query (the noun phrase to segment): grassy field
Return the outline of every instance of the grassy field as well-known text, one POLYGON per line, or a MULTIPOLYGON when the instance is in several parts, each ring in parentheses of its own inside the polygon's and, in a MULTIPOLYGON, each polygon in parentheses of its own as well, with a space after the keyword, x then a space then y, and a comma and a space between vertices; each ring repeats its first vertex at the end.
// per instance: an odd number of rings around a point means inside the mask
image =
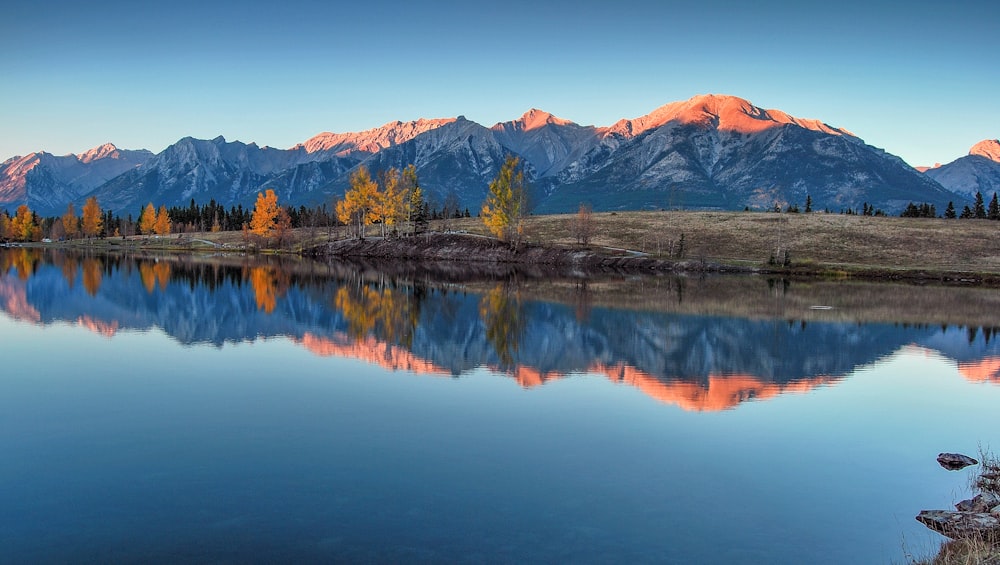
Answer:
MULTIPOLYGON (((1000 222, 985 220, 958 220, 875 217, 818 213, 798 214, 670 211, 666 212, 610 212, 593 214, 594 232, 590 248, 616 254, 626 250, 646 253, 655 258, 677 259, 682 234, 684 239, 683 259, 753 267, 766 265, 772 255, 782 262, 786 251, 795 267, 851 272, 873 270, 887 273, 919 271, 1000 275, 1000 222)), ((574 234, 575 214, 534 216, 525 219, 525 237, 531 243, 571 247, 577 246, 574 234)), ((243 235, 239 232, 173 234, 159 239, 145 237, 130 239, 128 245, 146 248, 213 248, 202 240, 229 247, 242 247, 243 235)), ((487 231, 478 217, 431 223, 431 230, 451 230, 487 236, 487 231)), ((295 230, 291 247, 299 249, 319 244, 329 239, 327 229, 306 230, 295 230)), ((333 229, 333 238, 347 237, 345 228, 333 229)), ((120 245, 120 241, 108 240, 106 244, 120 245)))

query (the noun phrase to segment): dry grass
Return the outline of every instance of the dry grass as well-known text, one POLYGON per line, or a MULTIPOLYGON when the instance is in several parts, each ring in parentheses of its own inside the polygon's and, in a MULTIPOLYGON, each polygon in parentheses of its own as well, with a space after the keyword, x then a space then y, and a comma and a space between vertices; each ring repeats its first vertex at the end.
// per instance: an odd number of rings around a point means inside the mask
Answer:
MULTIPOLYGON (((853 216, 821 213, 790 214, 736 212, 670 212, 617 212, 595 213, 596 234, 591 245, 635 250, 666 258, 672 241, 675 249, 682 233, 685 238, 685 256, 690 259, 703 259, 726 263, 762 265, 774 254, 788 250, 794 263, 904 270, 964 271, 984 273, 1000 273, 1000 223, 986 220, 956 220, 853 216)), ((574 246, 571 225, 576 215, 529 216, 526 221, 526 235, 531 242, 574 246)), ((486 231, 478 217, 451 221, 454 229, 482 234, 486 231)))
MULTIPOLYGON (((729 264, 763 266, 773 254, 780 260, 787 249, 794 265, 819 266, 835 270, 873 269, 906 271, 961 272, 1000 275, 1000 222, 985 220, 956 220, 853 216, 820 213, 800 214, 665 211, 661 212, 616 212, 594 213, 595 234, 590 247, 640 251, 659 258, 670 258, 670 250, 676 253, 682 233, 684 237, 684 258, 729 264)), ((528 242, 576 247, 572 227, 576 214, 531 216, 524 222, 528 242)), ((129 239, 128 244, 147 248, 168 247, 211 248, 196 240, 204 240, 235 247, 243 245, 243 234, 239 232, 204 232, 154 239, 146 237, 129 239)), ((328 240, 327 231, 321 228, 311 232, 305 228, 292 231, 290 249, 307 247, 328 240)), ((475 234, 488 235, 480 218, 448 220, 447 228, 475 234)), ((333 232, 334 239, 347 236, 342 228, 333 232)), ((443 222, 432 222, 432 229, 443 229, 443 222)), ((120 240, 107 240, 111 245, 120 245, 120 240)))

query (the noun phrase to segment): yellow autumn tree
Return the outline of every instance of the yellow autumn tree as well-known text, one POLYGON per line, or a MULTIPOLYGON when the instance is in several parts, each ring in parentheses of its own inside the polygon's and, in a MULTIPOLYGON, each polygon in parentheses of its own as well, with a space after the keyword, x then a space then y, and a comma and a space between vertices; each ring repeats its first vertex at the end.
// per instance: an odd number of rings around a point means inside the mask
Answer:
POLYGON ((61 219, 63 226, 64 234, 67 240, 76 238, 79 233, 79 219, 76 215, 75 208, 72 202, 67 205, 67 209, 61 219))
POLYGON ((380 179, 380 186, 375 199, 375 221, 380 221, 382 225, 382 233, 383 237, 396 230, 406 217, 406 207, 409 195, 401 179, 400 172, 397 168, 391 168, 379 175, 380 179))
POLYGON ((20 205, 17 210, 16 215, 12 219, 8 230, 10 238, 22 241, 32 241, 38 228, 35 219, 35 215, 27 205, 20 205))
POLYGON ((516 248, 523 234, 522 219, 526 211, 524 175, 518 158, 512 155, 508 155, 498 174, 490 183, 486 201, 481 209, 481 216, 485 225, 498 239, 509 243, 516 248))
POLYGON ((350 177, 350 189, 346 192, 343 200, 337 202, 336 209, 338 219, 345 224, 356 227, 359 238, 363 239, 365 235, 365 226, 372 224, 377 216, 374 210, 378 193, 378 184, 373 181, 367 167, 361 166, 350 177))
POLYGON ((81 225, 84 237, 95 237, 101 233, 103 221, 101 209, 98 203, 96 196, 91 196, 86 201, 82 210, 82 218, 81 225))
POLYGON ((277 197, 272 189, 267 189, 264 194, 259 192, 252 215, 249 227, 250 232, 255 235, 264 238, 269 237, 274 229, 279 209, 277 197))
POLYGON ((156 223, 156 210, 151 202, 144 208, 139 221, 139 229, 141 234, 148 235, 153 233, 156 223))
POLYGON ((158 235, 169 235, 171 232, 171 221, 165 205, 161 205, 160 209, 155 216, 153 231, 158 235))

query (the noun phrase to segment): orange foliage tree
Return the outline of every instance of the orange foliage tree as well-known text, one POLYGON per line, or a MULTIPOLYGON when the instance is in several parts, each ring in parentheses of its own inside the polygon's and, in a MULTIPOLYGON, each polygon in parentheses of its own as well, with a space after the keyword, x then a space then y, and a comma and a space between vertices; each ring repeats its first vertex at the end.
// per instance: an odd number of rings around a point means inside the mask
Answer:
POLYGON ((67 240, 76 238, 79 233, 79 219, 76 215, 75 208, 72 202, 67 205, 67 209, 61 219, 63 226, 64 234, 67 240))
POLYGON ((258 193, 258 197, 255 204, 249 227, 251 233, 262 238, 270 237, 275 226, 279 211, 278 200, 276 195, 272 189, 268 189, 263 193, 258 193))
POLYGON ((158 235, 169 235, 171 231, 171 222, 165 205, 161 205, 159 210, 155 217, 153 231, 158 235))
POLYGON ((144 208, 139 221, 139 232, 143 235, 153 234, 157 219, 156 210, 151 202, 144 208))
POLYGON ((82 212, 82 230, 85 237, 94 237, 100 234, 103 222, 101 209, 98 203, 96 196, 92 196, 86 200, 82 212))

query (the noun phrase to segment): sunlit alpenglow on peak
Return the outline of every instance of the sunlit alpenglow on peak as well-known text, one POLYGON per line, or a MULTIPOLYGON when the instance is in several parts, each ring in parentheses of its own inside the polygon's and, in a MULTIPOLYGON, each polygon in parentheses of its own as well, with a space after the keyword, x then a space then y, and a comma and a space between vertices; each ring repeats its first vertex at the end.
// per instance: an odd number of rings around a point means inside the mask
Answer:
POLYGON ((742 133, 756 133, 764 130, 789 124, 812 130, 834 135, 854 135, 844 129, 831 127, 819 120, 797 118, 779 110, 762 109, 739 97, 726 95, 707 94, 695 96, 687 100, 667 104, 644 116, 630 120, 621 120, 607 129, 611 132, 627 136, 636 136, 648 130, 660 127, 672 122, 682 124, 694 124, 742 133))
POLYGON ((976 143, 970 150, 968 155, 976 155, 984 157, 996 162, 1000 163, 1000 140, 994 139, 988 139, 976 143))
POLYGON ((109 142, 93 148, 83 153, 76 155, 78 160, 83 163, 89 163, 95 160, 111 157, 113 158, 117 158, 118 149, 114 144, 109 142))
POLYGON ((339 133, 323 132, 311 138, 304 143, 294 148, 304 148, 308 153, 323 152, 329 152, 341 156, 359 151, 369 153, 375 153, 383 149, 403 143, 423 133, 456 121, 456 118, 422 119, 407 122, 397 121, 387 123, 380 127, 359 132, 339 133))
POLYGON ((534 108, 532 108, 512 123, 527 131, 540 128, 550 124, 555 125, 572 125, 572 121, 557 117, 548 112, 534 108))

